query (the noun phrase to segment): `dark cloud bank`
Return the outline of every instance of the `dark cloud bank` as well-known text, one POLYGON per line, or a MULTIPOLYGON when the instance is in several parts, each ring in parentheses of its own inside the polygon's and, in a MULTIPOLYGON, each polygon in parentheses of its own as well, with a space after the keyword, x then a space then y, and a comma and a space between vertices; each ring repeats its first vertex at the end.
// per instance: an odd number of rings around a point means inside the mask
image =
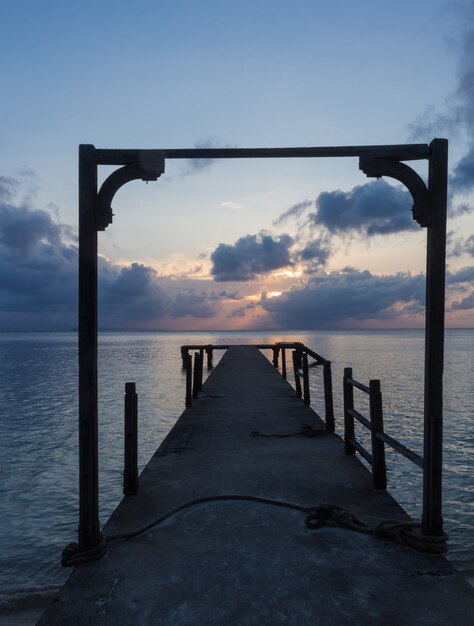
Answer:
MULTIPOLYGON (((12 179, 0 178, 0 330, 69 330, 77 326, 77 289, 78 249, 75 241, 66 241, 71 234, 71 229, 55 222, 48 212, 21 205, 15 205, 14 200, 18 183, 12 179)), ((226 291, 208 293, 188 287, 173 290, 171 283, 159 278, 155 270, 138 263, 122 268, 116 266, 104 259, 99 258, 99 317, 101 325, 104 329, 138 328, 157 321, 164 316, 204 318, 214 317, 217 302, 228 295, 226 291)))
POLYGON ((249 235, 239 238, 235 244, 231 245, 221 243, 211 255, 212 267, 211 273, 217 281, 248 281, 269 273, 274 270, 286 267, 291 264, 289 249, 293 243, 293 238, 288 235, 283 235, 275 238, 268 234, 260 233, 256 235, 249 235))
POLYGON ((375 276, 368 272, 347 268, 341 272, 314 276, 304 284, 288 291, 278 298, 264 299, 261 306, 270 314, 279 327, 299 329, 326 328, 340 327, 349 322, 358 322, 370 320, 396 321, 402 311, 412 314, 422 313, 424 309, 424 277, 401 274, 386 276, 375 276))
MULTIPOLYGON (((12 203, 15 185, 2 179, 3 188, 0 203, 0 329, 5 330, 68 330, 77 326, 77 273, 78 251, 76 241, 70 241, 71 229, 55 222, 47 212, 12 203)), ((357 322, 380 319, 396 322, 399 313, 418 313, 423 310, 424 292, 424 277, 405 274, 382 277, 346 268, 342 273, 326 274, 318 271, 303 283, 277 298, 262 298, 261 306, 266 310, 274 324, 281 328, 326 328, 343 326, 349 321, 357 322)), ((160 278, 153 268, 137 263, 121 268, 101 258, 99 262, 99 313, 102 329, 117 329, 157 327, 162 317, 206 319, 213 318, 222 300, 240 301, 240 295, 233 290, 203 291, 175 280, 160 278)), ((262 233, 257 236, 241 237, 234 246, 220 244, 213 255, 214 275, 222 280, 224 276, 235 280, 247 280, 292 264, 292 258, 325 260, 324 244, 317 240, 292 252, 293 239, 286 234, 278 238, 262 233)), ((447 281, 461 296, 452 304, 452 310, 465 310, 472 307, 474 297, 469 286, 474 279, 474 268, 468 267, 456 273, 448 273, 447 281)), ((233 314, 239 317, 245 316, 250 308, 239 306, 233 314)), ((469 238, 463 245, 471 249, 471 242, 469 238)))
POLYGON ((412 218, 411 209, 413 201, 409 192, 402 188, 393 186, 384 181, 374 181, 363 185, 357 186, 348 192, 338 191, 321 193, 316 202, 317 211, 311 216, 315 224, 324 226, 332 233, 359 232, 368 236, 383 234, 390 234, 419 228, 412 218))

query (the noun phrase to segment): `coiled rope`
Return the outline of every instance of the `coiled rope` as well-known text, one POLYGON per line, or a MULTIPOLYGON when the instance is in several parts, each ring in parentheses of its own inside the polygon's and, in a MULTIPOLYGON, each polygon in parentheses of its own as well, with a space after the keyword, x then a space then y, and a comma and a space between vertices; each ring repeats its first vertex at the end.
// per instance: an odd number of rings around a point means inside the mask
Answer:
POLYGON ((106 552, 109 546, 114 543, 131 539, 157 526, 185 509, 201 504, 220 501, 247 501, 296 510, 308 514, 305 521, 306 527, 315 529, 327 526, 339 527, 390 540, 400 544, 414 548, 421 551, 441 554, 447 551, 447 535, 436 537, 428 536, 421 534, 421 525, 417 522, 394 520, 385 520, 374 526, 369 526, 349 511, 336 505, 325 504, 315 507, 307 507, 297 504, 258 496, 240 495, 216 495, 191 500, 174 508, 134 531, 113 535, 109 537, 102 536, 98 545, 86 551, 80 551, 77 543, 68 544, 62 553, 61 563, 63 567, 70 567, 100 559, 106 552))

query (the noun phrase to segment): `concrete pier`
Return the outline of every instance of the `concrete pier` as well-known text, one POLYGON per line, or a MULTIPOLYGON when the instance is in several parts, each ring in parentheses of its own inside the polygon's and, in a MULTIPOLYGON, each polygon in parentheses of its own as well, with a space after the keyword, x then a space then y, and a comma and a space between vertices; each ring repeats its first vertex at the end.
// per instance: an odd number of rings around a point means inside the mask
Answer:
MULTIPOLYGON (((463 625, 471 623, 474 612, 474 591, 445 558, 345 529, 326 527, 318 529, 306 528, 304 512, 254 501, 229 499, 191 505, 135 538, 112 544, 102 560, 77 567, 53 604, 40 619, 39 625, 203 625, 252 624, 329 625, 362 624, 411 625, 438 624, 463 625)), ((355 457, 344 454, 344 446, 337 436, 324 432, 312 438, 302 436, 278 437, 254 436, 255 431, 264 435, 297 433, 307 423, 324 431, 324 423, 300 398, 265 357, 253 346, 231 346, 205 383, 200 398, 187 408, 139 477, 139 494, 124 498, 104 528, 106 536, 132 531, 185 503, 212 496, 241 495, 293 503, 308 507, 328 503, 344 507, 371 525, 386 519, 407 520, 406 514, 386 492, 373 489, 370 474, 355 457)))

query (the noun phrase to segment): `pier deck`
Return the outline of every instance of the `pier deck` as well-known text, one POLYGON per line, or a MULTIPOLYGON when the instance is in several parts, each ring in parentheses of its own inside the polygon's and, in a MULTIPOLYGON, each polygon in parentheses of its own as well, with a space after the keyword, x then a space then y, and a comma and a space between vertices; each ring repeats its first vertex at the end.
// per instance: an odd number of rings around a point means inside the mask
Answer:
MULTIPOLYGON (((326 527, 315 530, 305 527, 305 513, 247 500, 221 500, 188 507, 152 529, 128 541, 113 544, 102 560, 77 567, 55 601, 39 622, 40 626, 65 624, 175 625, 279 624, 304 625, 385 624, 390 625, 469 624, 474 614, 474 591, 445 558, 344 529, 326 527)), ((386 519, 408 519, 405 513, 386 492, 373 490, 370 474, 355 457, 344 454, 343 444, 337 436, 327 433, 311 438, 296 436, 280 438, 250 435, 254 430, 267 435, 296 433, 304 423, 324 430, 324 424, 254 346, 232 346, 205 383, 199 400, 187 408, 141 474, 138 495, 125 497, 103 529, 108 536, 137 529, 183 503, 210 496, 225 495, 257 496, 308 506, 330 503, 344 507, 371 525, 386 519)))

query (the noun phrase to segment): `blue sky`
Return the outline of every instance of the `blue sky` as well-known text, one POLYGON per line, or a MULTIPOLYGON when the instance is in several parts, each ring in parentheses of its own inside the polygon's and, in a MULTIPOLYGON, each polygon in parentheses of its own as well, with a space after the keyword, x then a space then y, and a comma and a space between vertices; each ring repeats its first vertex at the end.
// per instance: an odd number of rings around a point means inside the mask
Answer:
MULTIPOLYGON (((63 330, 76 326, 77 222, 77 146, 83 142, 106 148, 169 148, 201 146, 265 147, 429 142, 435 135, 450 139, 451 205, 448 269, 448 325, 473 326, 472 260, 474 252, 474 87, 474 12, 472 3, 419 0, 397 2, 282 0, 175 2, 150 1, 3 1, 0 28, 2 95, 0 102, 0 309, 0 330, 63 330)), ((425 233, 410 221, 411 200, 391 180, 376 182, 363 177, 356 160, 215 161, 202 167, 186 162, 167 162, 165 175, 155 184, 131 183, 116 195, 114 224, 101 234, 100 319, 102 328, 284 328, 298 323, 303 327, 402 327, 422 325, 425 233)))

